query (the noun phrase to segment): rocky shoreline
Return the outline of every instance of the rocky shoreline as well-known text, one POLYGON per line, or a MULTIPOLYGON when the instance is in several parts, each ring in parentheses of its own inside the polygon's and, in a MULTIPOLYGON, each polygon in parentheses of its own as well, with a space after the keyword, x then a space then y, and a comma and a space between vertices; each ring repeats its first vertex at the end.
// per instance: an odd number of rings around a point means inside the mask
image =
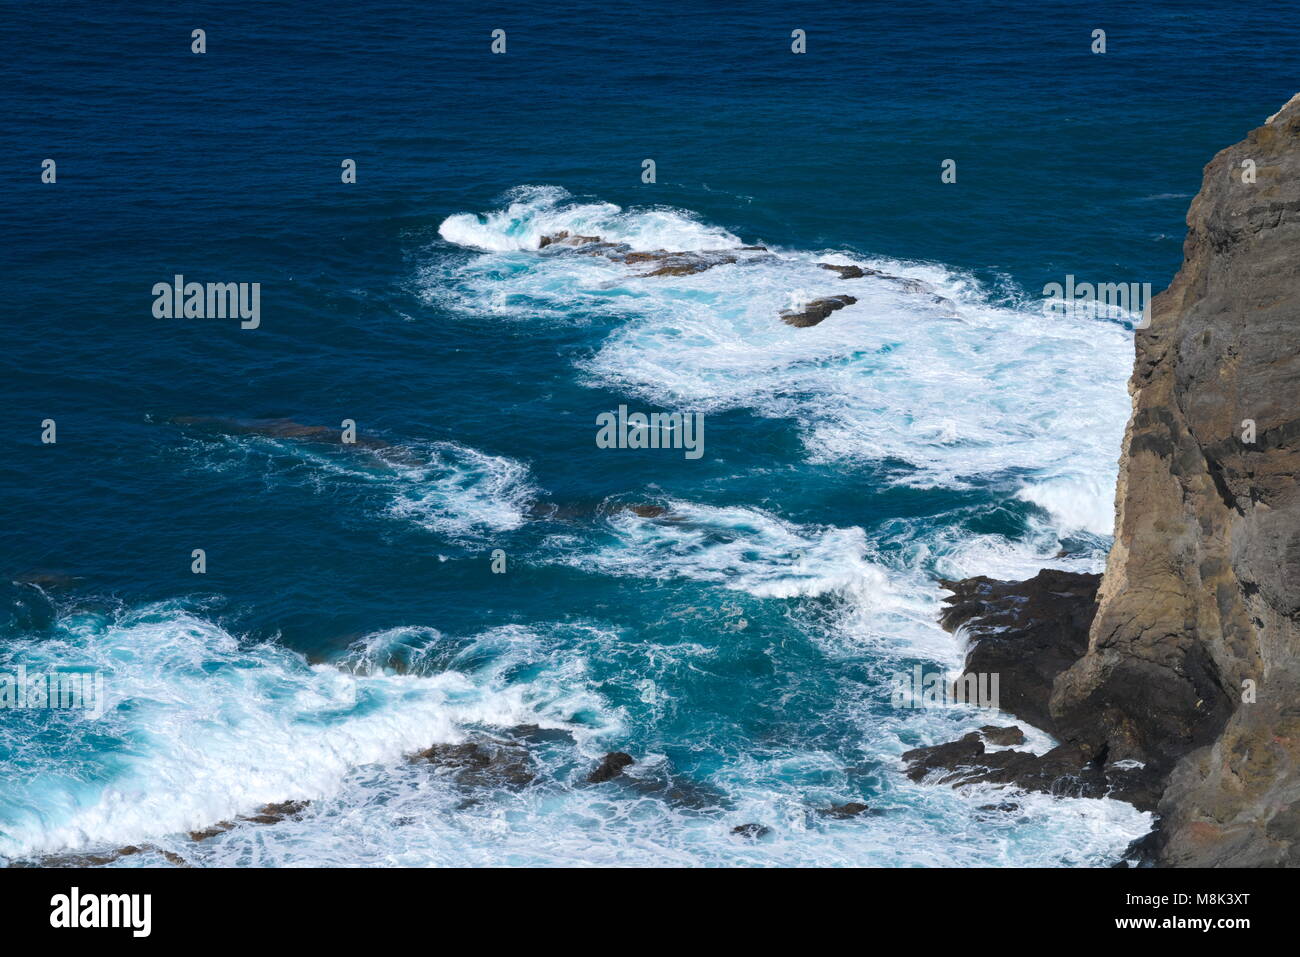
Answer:
MULTIPOLYGON (((714 815, 733 806, 723 791, 675 771, 664 763, 645 764, 626 752, 608 752, 593 766, 574 768, 566 780, 547 780, 533 752, 533 746, 558 741, 573 742, 570 732, 531 725, 520 725, 492 734, 476 731, 458 743, 439 743, 405 756, 405 762, 442 781, 461 793, 457 811, 482 803, 497 792, 519 792, 532 788, 606 788, 655 799, 686 814, 714 815)), ((312 807, 312 800, 289 800, 261 806, 253 812, 174 836, 166 842, 50 853, 7 861, 8 867, 79 868, 108 866, 138 855, 155 854, 173 866, 188 867, 196 863, 185 855, 196 845, 241 827, 273 825, 301 819, 312 807)), ((854 802, 807 807, 807 819, 843 820, 884 815, 886 810, 854 802)), ((770 837, 772 828, 758 823, 746 823, 729 827, 732 838, 756 843, 770 837)))
MULTIPOLYGON (((947 631, 962 633, 971 642, 961 675, 996 674, 1000 675, 1000 711, 1062 739, 1049 707, 1055 680, 1087 651, 1089 627, 1094 619, 1101 576, 1044 569, 1034 578, 1021 582, 997 581, 984 576, 940 583, 953 592, 939 621, 947 631)), ((987 750, 986 745, 1001 747, 1025 743, 1023 729, 989 725, 956 741, 907 751, 902 757, 912 780, 956 786, 984 783, 1008 785, 1028 790, 1075 797, 1110 797, 1128 801, 1142 810, 1155 810, 1160 791, 1159 770, 1090 750, 1084 743, 1067 739, 1043 755, 1021 750, 987 750)))
POLYGON ((1134 402, 1120 462, 1114 543, 1102 578, 1047 570, 1023 583, 976 578, 943 583, 954 592, 942 622, 971 636, 966 671, 1001 673, 1007 712, 1050 733, 1061 743, 1046 754, 986 750, 980 734, 904 754, 910 777, 955 785, 987 781, 1052 793, 1113 797, 1157 813, 1157 829, 1129 849, 1129 861, 1160 866, 1300 866, 1300 464, 1300 143, 1300 93, 1246 139, 1214 156, 1188 213, 1183 265, 1171 285, 1153 302, 1150 328, 1136 330, 1136 361, 1129 388, 1134 402))

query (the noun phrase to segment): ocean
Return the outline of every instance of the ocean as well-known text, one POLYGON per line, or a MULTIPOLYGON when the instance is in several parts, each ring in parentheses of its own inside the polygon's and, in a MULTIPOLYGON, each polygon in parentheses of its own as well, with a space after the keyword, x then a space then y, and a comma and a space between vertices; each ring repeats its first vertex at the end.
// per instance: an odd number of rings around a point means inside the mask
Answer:
POLYGON ((0 29, 6 103, 0 491, 0 675, 71 667, 103 676, 105 713, 10 707, 0 712, 0 858, 10 862, 145 846, 112 866, 599 865, 1101 866, 1114 862, 1152 819, 1119 801, 1024 795, 966 791, 908 781, 898 755, 1008 718, 973 707, 898 708, 890 695, 897 675, 960 668, 963 640, 938 628, 942 578, 1101 570, 1110 541, 1117 458, 1127 414, 1134 317, 1045 316, 1043 286, 1066 278, 1165 285, 1179 267, 1186 210, 1207 161, 1295 94, 1296 18, 1285 5, 1057 3, 432 5, 360 1, 344 8, 268 3, 8 7, 0 29), (598 447, 597 417, 618 410, 703 414, 703 449, 598 447), (564 231, 647 252, 767 247, 695 274, 651 276, 617 259, 539 243, 564 231), (260 283, 260 320, 154 315, 155 284, 260 283), (527 755, 531 784, 477 782, 407 756, 433 746, 504 740, 527 755), (808 329, 780 322, 780 312, 846 292, 857 301, 808 329), (590 770, 614 750, 636 761, 612 781, 587 783, 590 770), (926 284, 840 277, 820 264, 857 265, 926 284), (306 806, 274 824, 240 820, 285 800, 306 806), (350 419, 360 440, 342 445, 307 427, 340 429, 350 419), (825 813, 852 802, 870 813, 825 813))

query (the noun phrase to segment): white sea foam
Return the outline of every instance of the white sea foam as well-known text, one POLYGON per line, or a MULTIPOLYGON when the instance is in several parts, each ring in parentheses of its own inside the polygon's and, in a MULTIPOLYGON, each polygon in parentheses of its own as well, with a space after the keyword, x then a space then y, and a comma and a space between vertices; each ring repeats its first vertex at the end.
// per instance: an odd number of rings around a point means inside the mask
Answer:
POLYGON ((192 444, 205 467, 223 471, 255 464, 269 487, 295 484, 313 487, 325 494, 341 494, 348 489, 375 489, 386 514, 425 528, 457 543, 472 543, 487 535, 517 528, 526 521, 528 505, 538 493, 525 464, 506 456, 494 455, 454 442, 418 442, 374 448, 327 448, 308 442, 262 436, 228 435, 217 443, 195 439, 192 444))
POLYGON ((1016 307, 992 302, 971 278, 943 267, 838 253, 779 250, 689 276, 640 277, 645 270, 597 256, 534 253, 540 236, 560 229, 632 244, 634 248, 685 251, 735 247, 741 240, 677 210, 632 210, 578 201, 553 186, 517 190, 506 209, 480 217, 457 214, 442 224, 445 239, 490 254, 432 265, 422 276, 426 294, 448 307, 521 320, 572 321, 585 315, 620 322, 595 354, 580 364, 588 382, 665 406, 708 412, 739 409, 796 423, 811 462, 885 464, 889 481, 908 485, 961 487, 992 480, 1053 513, 1064 529, 1109 532, 1109 501, 1128 402, 1124 384, 1131 354, 1130 333, 1120 324, 1075 317, 1046 317, 1034 299, 1016 307), (778 314, 819 297, 848 293, 859 300, 813 328, 792 328, 778 314), (915 292, 888 278, 845 280, 819 266, 821 262, 854 263, 925 283, 932 292, 915 292))
POLYGON ((862 529, 801 528, 756 508, 720 508, 673 500, 667 502, 668 519, 645 519, 628 510, 619 510, 608 521, 619 537, 618 543, 586 555, 560 557, 578 567, 594 567, 602 573, 654 578, 683 577, 715 583, 761 597, 815 596, 879 584, 880 572, 863 559, 867 545, 862 529))
MULTIPOLYGON (((1109 800, 1064 800, 1040 794, 1012 795, 989 788, 960 793, 947 788, 908 784, 888 797, 881 816, 839 821, 823 819, 808 806, 807 782, 827 780, 825 801, 833 798, 844 773, 831 754, 775 754, 754 765, 734 768, 734 806, 721 816, 692 815, 650 798, 613 800, 599 789, 574 790, 561 798, 534 791, 504 796, 497 802, 466 806, 462 796, 401 767, 383 775, 356 773, 332 798, 315 803, 303 818, 269 827, 247 827, 201 845, 161 844, 200 865, 425 866, 848 866, 1103 866, 1150 828, 1150 815, 1109 800), (731 833, 734 826, 756 823, 773 829, 768 837, 753 843, 731 833), (979 811, 979 805, 1009 801, 1019 806, 1017 811, 979 811), (778 783, 765 786, 752 784, 757 777, 778 783)), ((136 864, 161 863, 144 855, 136 864)))
MULTIPOLYGON (((1 743, 15 758, 0 791, 0 854, 19 855, 146 844, 198 865, 710 865, 1040 865, 1105 863, 1149 827, 1150 817, 1120 803, 928 787, 893 777, 872 805, 881 815, 837 823, 815 812, 853 792, 840 756, 777 741, 732 757, 709 781, 725 799, 715 813, 701 814, 645 794, 563 784, 627 731, 620 710, 605 701, 590 673, 590 656, 640 655, 619 672, 671 689, 674 675, 706 665, 713 652, 696 644, 659 647, 623 646, 616 635, 591 625, 505 627, 458 640, 426 627, 395 628, 360 639, 338 663, 313 665, 276 645, 243 643, 199 612, 164 603, 115 616, 71 614, 50 639, 9 642, 8 653, 30 662, 78 660, 107 672, 112 709, 103 719, 64 730, 59 748, 28 748, 31 729, 7 723, 1 743), (523 724, 564 730, 574 737, 556 749, 530 748, 537 771, 550 784, 518 791, 475 792, 473 803, 449 779, 403 757, 432 743, 462 741, 472 729, 506 729, 523 724), (272 824, 244 823, 201 842, 185 834, 287 798, 312 802, 299 817, 272 824), (756 844, 735 837, 730 829, 749 822, 773 827, 773 835, 756 844), (978 805, 1011 799, 1021 806, 1017 812, 981 812, 978 805)), ((847 692, 835 706, 864 727, 861 761, 886 767, 919 739, 945 738, 981 718, 970 710, 868 713, 871 689, 866 700, 847 692)), ((644 752, 630 775, 652 779, 664 758, 644 752)), ((159 850, 119 859, 119 866, 163 865, 159 850)), ((710 748, 707 727, 695 746, 710 748)))
POLYGON ((1067 531, 1083 530, 1099 535, 1110 535, 1113 529, 1115 488, 1113 482, 1098 474, 1080 475, 1076 473, 1029 483, 1018 492, 1018 497, 1041 507, 1051 513, 1059 527, 1067 531))
POLYGON ((686 277, 639 277, 640 270, 597 256, 534 252, 536 237, 560 229, 622 242, 638 236, 639 248, 712 249, 741 241, 680 212, 628 210, 576 200, 557 188, 530 187, 514 193, 506 211, 470 218, 497 238, 468 242, 466 217, 450 217, 443 237, 481 249, 510 251, 444 263, 424 276, 428 294, 449 305, 518 319, 569 320, 586 313, 617 324, 596 353, 580 364, 587 381, 668 407, 711 412, 739 409, 795 423, 811 463, 872 466, 878 481, 911 486, 965 489, 979 486, 1042 510, 1023 537, 971 532, 935 516, 873 531, 874 543, 860 529, 795 529, 758 510, 713 510, 681 502, 672 505, 689 519, 677 525, 625 515, 613 521, 618 541, 581 557, 607 573, 690 577, 768 597, 838 593, 855 612, 846 626, 862 640, 885 638, 943 661, 941 632, 920 620, 938 606, 934 577, 982 574, 1028 577, 1044 566, 1096 571, 1109 533, 1116 463, 1128 402, 1125 387, 1131 334, 1118 324, 1073 317, 1046 317, 1035 300, 1019 306, 992 301, 971 277, 936 265, 869 258, 850 253, 781 250, 686 277), (859 300, 813 328, 792 328, 778 314, 816 297, 848 293, 859 300), (859 265, 926 284, 920 294, 889 278, 842 280, 822 262, 859 265), (1064 537, 1086 538, 1063 555, 1064 537), (787 557, 798 549, 802 567, 787 557), (892 618, 880 612, 894 601, 892 618))
MULTIPOLYGON (((245 827, 201 845, 161 841, 160 845, 201 865, 267 864, 453 866, 477 865, 588 866, 616 865, 953 866, 1094 866, 1108 862, 1150 827, 1150 816, 1117 801, 1071 800, 980 786, 964 792, 896 779, 871 804, 879 814, 841 822, 823 818, 814 810, 845 799, 853 787, 840 755, 773 742, 730 759, 710 780, 727 796, 727 807, 705 816, 651 797, 602 788, 529 789, 466 805, 463 794, 404 765, 357 768, 331 796, 316 801, 302 818, 267 827, 245 827), (759 843, 736 838, 731 828, 755 823, 773 828, 759 843), (1016 811, 980 811, 981 804, 1017 804, 1016 811)), ((960 725, 953 714, 875 717, 863 742, 862 762, 889 764, 921 734, 944 736, 960 725)), ((631 775, 652 775, 662 758, 641 753, 631 775)), ((541 757, 546 773, 565 774, 563 759, 541 757)), ((590 754, 579 766, 591 767, 590 754)))
POLYGON ((392 513, 455 539, 466 538, 518 528, 526 519, 526 507, 538 491, 530 482, 527 466, 508 457, 492 455, 454 443, 434 443, 426 460, 411 462, 389 460, 400 477, 391 508, 392 513))
MULTIPOLYGON (((464 740, 467 726, 510 727, 524 723, 563 728, 575 713, 606 714, 612 729, 618 719, 582 681, 583 663, 553 648, 535 662, 537 674, 528 682, 512 681, 508 671, 542 639, 525 628, 496 629, 461 644, 453 667, 401 673, 385 666, 395 640, 414 639, 412 633, 373 635, 342 668, 327 664, 309 666, 303 658, 276 645, 243 643, 209 619, 167 602, 115 617, 85 614, 67 617, 53 640, 8 642, 9 660, 75 662, 103 672, 111 710, 97 721, 66 718, 58 747, 43 751, 30 746, 32 727, 8 721, 0 733, 4 750, 17 755, 17 766, 0 787, 0 807, 4 808, 0 853, 18 855, 72 848, 129 844, 206 827, 277 801, 318 799, 336 793, 360 767, 401 764, 404 755, 437 743, 464 740), (359 658, 369 661, 370 668, 353 668, 359 658)), ((426 630, 421 637, 436 644, 438 633, 426 630)))
POLYGON ((939 609, 937 589, 910 568, 892 568, 881 560, 862 529, 795 525, 758 508, 710 506, 678 500, 666 500, 667 515, 646 519, 626 510, 616 511, 608 521, 614 540, 590 548, 566 539, 550 542, 549 561, 603 574, 654 579, 685 579, 708 583, 761 598, 781 599, 827 597, 838 601, 821 637, 831 653, 861 654, 868 649, 895 656, 916 655, 955 664, 953 642, 935 623, 939 609))
POLYGON ((628 212, 610 203, 578 201, 561 188, 550 186, 523 186, 510 191, 505 197, 507 205, 502 209, 480 214, 459 214, 448 217, 438 230, 444 239, 458 245, 487 251, 538 250, 542 237, 565 232, 573 235, 598 236, 608 242, 623 243, 638 251, 724 249, 739 245, 739 239, 724 230, 703 224, 684 211, 668 208, 651 208, 628 212))
MULTIPOLYGON (((878 816, 833 822, 812 810, 860 794, 842 755, 776 739, 741 749, 701 736, 692 746, 726 755, 708 781, 727 798, 716 814, 695 813, 655 798, 566 785, 627 730, 623 714, 605 695, 626 694, 660 716, 674 712, 674 682, 708 667, 719 648, 692 643, 653 647, 597 625, 509 626, 459 640, 428 626, 392 629, 362 638, 336 663, 313 665, 277 646, 243 643, 200 613, 164 605, 113 618, 76 614, 42 650, 108 670, 108 692, 131 701, 51 756, 7 740, 22 763, 0 788, 0 851, 13 854, 150 841, 197 864, 537 864, 1038 865, 1107 863, 1150 826, 1150 816, 1121 803, 1018 794, 1018 812, 981 812, 978 805, 1006 801, 1008 793, 917 785, 896 772, 903 750, 950 739, 989 721, 988 713, 965 707, 917 712, 885 707, 889 676, 918 659, 956 668, 962 649, 937 627, 938 576, 1023 577, 1046 565, 1093 571, 1103 555, 1120 433, 1126 413, 1127 333, 1118 326, 992 304, 968 277, 939 267, 838 253, 782 252, 686 277, 638 277, 636 269, 596 256, 536 252, 541 236, 565 230, 649 250, 711 250, 738 246, 738 238, 677 209, 621 209, 545 187, 520 188, 494 213, 448 217, 442 238, 474 252, 443 257, 420 276, 427 295, 450 307, 525 322, 609 321, 615 329, 581 368, 589 382, 671 407, 745 410, 795 423, 810 461, 877 466, 895 484, 965 488, 979 483, 1038 507, 1021 538, 966 530, 954 515, 889 521, 873 529, 792 523, 765 509, 665 500, 670 515, 655 519, 615 512, 597 538, 551 539, 541 559, 613 576, 701 583, 737 602, 784 603, 819 650, 867 671, 837 690, 832 718, 859 728, 859 764, 879 778, 878 816), (410 751, 486 729, 525 724, 567 729, 576 739, 555 753, 535 751, 546 785, 465 805, 465 793, 402 759, 410 751), (249 826, 194 844, 182 832, 294 797, 313 801, 301 819, 249 826), (841 280, 818 262, 856 263, 926 281, 958 311, 886 280, 841 280), (819 296, 847 293, 860 300, 812 329, 789 328, 777 314, 819 296), (752 822, 774 828, 768 839, 744 842, 730 828, 752 822), (1073 534, 1087 547, 1059 556, 1062 536, 1073 534), (89 732, 116 738, 117 746, 81 744, 89 732)), ((378 489, 382 512, 466 542, 523 523, 533 490, 522 463, 447 443, 339 453, 300 443, 244 436, 227 440, 237 457, 204 455, 210 467, 242 467, 257 456, 268 481, 378 489)), ((657 757, 640 753, 635 774, 653 774, 657 757)), ((17 642, 9 650, 38 656, 37 642, 17 642)), ((125 865, 160 862, 147 854, 122 859, 125 865)), ((1030 729, 1034 749, 1050 743, 1030 729)))
MULTIPOLYGON (((521 321, 568 322, 596 319, 614 328, 599 349, 579 366, 587 382, 667 407, 713 412, 742 409, 797 425, 810 463, 871 466, 889 484, 960 489, 982 487, 1041 510, 1005 519, 1028 530, 1014 536, 967 529, 960 514, 888 522, 868 535, 863 529, 794 525, 760 509, 667 501, 670 515, 647 519, 622 511, 609 520, 612 538, 596 545, 571 538, 552 542, 551 560, 607 575, 698 581, 763 599, 832 599, 807 629, 830 655, 873 655, 883 687, 890 673, 918 657, 952 670, 960 666, 962 646, 935 624, 941 595, 934 577, 1029 577, 1045 566, 1095 572, 1105 553, 1119 444, 1128 404, 1124 386, 1131 346, 1123 326, 1076 317, 1045 317, 1036 302, 995 302, 969 277, 933 264, 905 263, 848 253, 777 250, 689 276, 657 277, 600 256, 533 252, 541 235, 559 230, 628 242, 640 211, 577 203, 561 191, 539 191, 501 217, 474 221, 493 235, 470 238, 464 216, 444 223, 443 238, 491 253, 434 265, 422 277, 427 295, 446 307, 521 321), (859 300, 813 328, 792 329, 778 315, 820 296, 851 294, 859 300), (855 264, 928 284, 922 293, 885 278, 843 280, 820 263, 855 264)), ((870 849, 843 862, 904 863, 1097 862, 1146 830, 1150 817, 1121 804, 1023 795, 1020 814, 971 824, 970 795, 904 784, 908 803, 944 813, 999 837, 996 853, 958 837, 941 849, 916 817, 875 826, 870 849)), ((952 739, 990 719, 974 709, 883 715, 859 701, 853 715, 879 761, 894 762, 906 747, 952 739)), ((656 211, 657 234, 644 230, 635 248, 705 251, 741 241, 713 233, 694 246, 688 229, 662 230, 664 211, 656 211)), ((791 794, 755 793, 748 813, 788 834, 807 808, 791 794)), ((1051 738, 1029 727, 1032 750, 1050 747, 1051 738)), ((798 861, 800 854, 784 842, 771 859, 798 861)), ((824 863, 855 841, 838 847, 814 852, 824 863)), ((659 846, 649 857, 671 861, 673 852, 659 846)), ((739 852, 767 860, 766 849, 739 852)), ((699 224, 684 214, 675 223, 699 224)))

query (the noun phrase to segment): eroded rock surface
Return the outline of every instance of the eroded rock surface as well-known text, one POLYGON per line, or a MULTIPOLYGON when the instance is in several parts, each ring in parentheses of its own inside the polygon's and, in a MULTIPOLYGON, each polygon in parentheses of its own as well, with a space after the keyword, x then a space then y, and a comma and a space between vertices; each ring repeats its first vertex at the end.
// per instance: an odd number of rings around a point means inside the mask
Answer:
MULTIPOLYGON (((80 868, 106 866, 124 858, 146 853, 156 853, 174 866, 189 866, 189 862, 178 853, 147 843, 140 845, 129 845, 110 850, 78 853, 54 854, 28 860, 15 862, 10 866, 65 867, 80 868)), ((188 838, 197 843, 227 832, 241 824, 274 824, 298 816, 310 805, 309 801, 290 800, 261 806, 253 814, 226 821, 222 821, 201 830, 188 832, 188 838)))
POLYGON ((1108 755, 1175 767, 1161 803, 1162 826, 1154 857, 1158 863, 1201 866, 1300 863, 1300 810, 1300 481, 1300 100, 1298 96, 1246 139, 1214 156, 1188 213, 1183 265, 1173 282, 1153 303, 1150 329, 1136 332, 1137 359, 1130 383, 1133 407, 1120 465, 1115 543, 1109 556, 1087 654, 1056 684, 1052 712, 1062 733, 1108 755), (1248 160, 1255 165, 1255 182, 1242 182, 1248 160))
POLYGON ((1041 755, 1015 749, 988 751, 979 733, 973 731, 957 741, 912 750, 902 755, 908 777, 917 781, 958 786, 974 784, 999 784, 1061 796, 1094 798, 1109 797, 1127 801, 1142 810, 1153 810, 1160 795, 1161 778, 1156 772, 1134 762, 1108 762, 1091 758, 1074 745, 1061 745, 1041 755))

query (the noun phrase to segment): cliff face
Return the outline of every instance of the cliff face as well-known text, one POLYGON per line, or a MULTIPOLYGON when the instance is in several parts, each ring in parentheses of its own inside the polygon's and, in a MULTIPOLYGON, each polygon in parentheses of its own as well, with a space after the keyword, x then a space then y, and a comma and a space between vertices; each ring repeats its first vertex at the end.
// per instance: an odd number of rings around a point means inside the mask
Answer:
POLYGON ((1163 825, 1153 848, 1157 863, 1198 866, 1300 864, 1300 457, 1300 99, 1299 94, 1268 122, 1212 159, 1188 214, 1183 266, 1169 288, 1153 303, 1151 326, 1136 333, 1136 365, 1129 385, 1134 404, 1120 465, 1115 533, 1085 654, 1055 681, 1049 705, 1057 733, 1103 763, 1134 759, 1169 777, 1159 808, 1163 825))
POLYGON ((965 671, 1001 673, 1005 710, 1054 734, 1061 743, 1043 756, 1021 751, 988 752, 978 734, 903 754, 909 776, 938 783, 995 782, 1058 794, 1119 798, 1159 813, 1159 829, 1132 851, 1144 861, 1171 866, 1300 865, 1300 374, 1300 98, 1299 94, 1263 126, 1213 159, 1189 211, 1184 263, 1171 286, 1153 302, 1151 328, 1136 332, 1136 362, 1130 385, 1134 410, 1126 433, 1117 490, 1115 539, 1102 580, 1046 570, 1026 582, 995 582, 984 578, 942 583, 955 592, 941 621, 971 638, 965 671))

